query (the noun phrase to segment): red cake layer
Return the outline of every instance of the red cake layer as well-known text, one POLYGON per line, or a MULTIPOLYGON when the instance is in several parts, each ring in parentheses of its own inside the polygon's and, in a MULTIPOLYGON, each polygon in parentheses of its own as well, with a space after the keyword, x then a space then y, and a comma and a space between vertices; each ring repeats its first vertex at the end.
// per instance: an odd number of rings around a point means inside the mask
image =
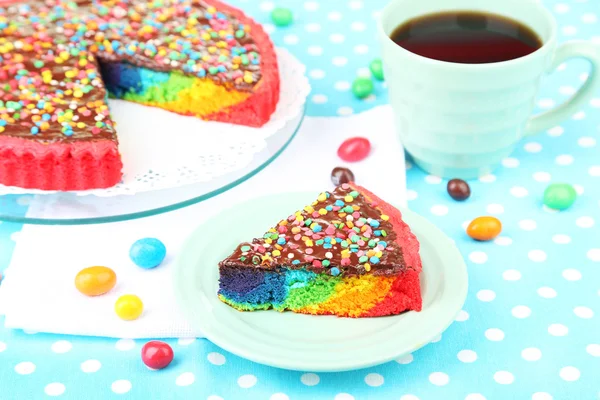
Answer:
POLYGON ((0 182, 5 185, 39 189, 67 191, 72 190, 84 190, 96 188, 106 188, 116 185, 121 179, 122 163, 117 148, 117 142, 109 140, 62 142, 47 144, 25 139, 10 137, 0 136, 0 182))
POLYGON ((422 300, 420 286, 419 275, 422 269, 421 259, 419 253, 419 241, 402 218, 401 212, 396 208, 387 203, 365 188, 354 183, 350 183, 351 186, 361 193, 382 210, 384 214, 388 215, 397 235, 396 242, 402 250, 407 269, 396 278, 391 290, 385 298, 364 316, 369 317, 397 314, 408 310, 421 311, 422 307, 422 300))
POLYGON ((277 60, 274 47, 269 37, 260 24, 248 17, 240 10, 217 0, 207 0, 206 3, 212 5, 221 11, 238 19, 245 24, 250 25, 252 38, 260 50, 262 78, 253 89, 253 93, 247 100, 208 116, 207 119, 256 127, 260 127, 268 121, 275 110, 279 100, 280 90, 280 79, 277 60))

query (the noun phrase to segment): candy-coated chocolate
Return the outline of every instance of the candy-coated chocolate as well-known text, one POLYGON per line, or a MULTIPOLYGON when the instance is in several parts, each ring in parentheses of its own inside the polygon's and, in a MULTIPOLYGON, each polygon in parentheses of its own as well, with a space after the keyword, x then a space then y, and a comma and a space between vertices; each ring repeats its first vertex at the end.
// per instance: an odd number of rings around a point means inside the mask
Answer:
POLYGON ((155 238, 144 238, 136 241, 130 248, 130 258, 136 265, 142 268, 149 269, 154 268, 161 264, 166 255, 166 247, 161 241, 155 238))
POLYGON ((471 194, 471 191, 468 183, 461 179, 453 179, 448 182, 447 187, 447 191, 450 196, 457 201, 463 201, 469 198, 471 194))
POLYGON ((352 88, 353 93, 356 97, 361 99, 365 98, 371 94, 374 90, 374 86, 373 82, 370 78, 364 77, 357 77, 353 83, 352 88))
POLYGON ((104 294, 110 291, 116 285, 116 274, 112 269, 102 266, 92 266, 82 270, 75 276, 75 286, 79 292, 87 296, 96 296, 104 294))
POLYGON ((167 343, 160 341, 150 341, 143 346, 141 352, 142 362, 149 368, 154 370, 166 368, 172 361, 174 356, 172 348, 167 343))
POLYGON ((271 18, 274 24, 281 27, 288 26, 293 22, 293 14, 291 10, 287 8, 278 7, 273 10, 271 14, 271 18))
POLYGON ((380 59, 374 59, 370 64, 370 70, 372 74, 377 80, 382 81, 384 80, 384 76, 382 60, 380 59))
POLYGON ((129 294, 130 295, 124 295, 118 298, 115 304, 115 311, 119 318, 129 321, 137 319, 141 315, 143 311, 143 303, 138 296, 129 294))
POLYGON ((360 161, 367 157, 371 149, 371 145, 368 139, 361 137, 354 137, 346 140, 339 146, 337 154, 343 160, 349 162, 353 162, 360 161))
POLYGON ((350 169, 343 167, 337 167, 332 170, 331 179, 334 185, 338 186, 345 183, 354 182, 355 178, 353 173, 350 169))
POLYGON ((556 183, 548 186, 544 192, 543 201, 546 206, 552 209, 559 210, 564 210, 572 206, 576 199, 577 193, 573 186, 569 184, 565 183, 556 183))
POLYGON ((501 222, 497 218, 489 216, 484 216, 473 219, 467 228, 467 234, 472 238, 476 240, 483 241, 488 241, 493 239, 499 235, 502 230, 502 226, 501 222))

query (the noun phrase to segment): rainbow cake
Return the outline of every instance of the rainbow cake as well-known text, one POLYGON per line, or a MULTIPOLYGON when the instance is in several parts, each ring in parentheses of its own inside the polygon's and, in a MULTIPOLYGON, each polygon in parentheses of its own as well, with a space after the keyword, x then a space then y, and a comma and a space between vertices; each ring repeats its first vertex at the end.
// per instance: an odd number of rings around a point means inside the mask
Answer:
POLYGON ((270 309, 308 314, 333 315, 344 317, 372 317, 398 314, 409 310, 420 311, 422 306, 419 277, 421 266, 418 240, 404 221, 399 211, 360 186, 351 183, 339 186, 332 192, 321 193, 316 201, 282 220, 261 237, 238 245, 231 255, 220 262, 219 299, 240 311, 250 311, 270 309))
POLYGON ((74 0, 46 0, 0 6, 0 184, 51 190, 80 190, 109 187, 118 183, 123 175, 115 126, 106 103, 109 96, 204 119, 258 127, 267 123, 279 99, 279 73, 273 45, 262 27, 238 10, 215 0, 130 0, 108 1, 74 0))

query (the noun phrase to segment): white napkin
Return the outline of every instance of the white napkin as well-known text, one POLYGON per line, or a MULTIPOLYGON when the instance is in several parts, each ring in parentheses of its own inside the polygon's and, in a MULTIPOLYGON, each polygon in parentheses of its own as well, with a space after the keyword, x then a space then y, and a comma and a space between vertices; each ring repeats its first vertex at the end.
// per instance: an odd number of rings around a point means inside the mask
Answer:
MULTIPOLYGON (((4 314, 7 327, 41 332, 131 338, 199 337, 203 334, 188 323, 177 307, 173 293, 171 267, 186 237, 206 219, 220 210, 250 198, 276 193, 292 191, 314 191, 315 195, 324 190, 331 189, 330 171, 336 166, 345 164, 336 156, 337 147, 344 139, 355 136, 367 136, 372 142, 372 153, 363 161, 346 165, 353 170, 357 183, 362 184, 384 199, 399 205, 406 205, 406 189, 404 153, 393 127, 393 116, 389 106, 382 106, 363 113, 347 117, 307 117, 298 135, 283 154, 262 172, 230 191, 201 203, 177 211, 136 220, 105 224, 76 226, 50 226, 26 225, 18 235, 12 260, 0 288, 0 314, 4 314), (117 286, 104 296, 90 298, 82 295, 75 289, 74 278, 78 271, 93 264, 111 267, 117 273, 117 286), (135 266, 128 257, 129 246, 136 240, 143 237, 158 237, 164 242, 168 250, 167 258, 162 265, 152 270, 144 270, 135 266), (144 314, 138 320, 127 322, 121 321, 114 312, 114 302, 122 294, 136 294, 144 301, 144 314)), ((29 212, 30 217, 60 216, 61 207, 54 207, 52 198, 42 196, 35 199, 29 212)), ((272 221, 265 221, 265 229, 283 216, 274 215, 272 221)))

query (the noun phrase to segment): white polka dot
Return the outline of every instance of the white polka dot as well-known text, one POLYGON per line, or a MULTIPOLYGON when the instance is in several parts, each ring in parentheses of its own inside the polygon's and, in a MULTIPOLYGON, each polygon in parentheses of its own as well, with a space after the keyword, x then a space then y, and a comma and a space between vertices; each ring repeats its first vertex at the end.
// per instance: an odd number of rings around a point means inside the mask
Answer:
POLYGON ((245 389, 253 387, 257 382, 257 377, 251 374, 246 374, 248 375, 243 375, 238 378, 237 382, 240 387, 245 389))
POLYGON ((364 380, 367 385, 373 387, 377 387, 383 385, 384 381, 384 379, 382 375, 375 373, 370 373, 365 376, 364 380))
POLYGON ((361 44, 354 46, 353 51, 357 54, 367 54, 369 51, 369 46, 364 44, 361 44))
POLYGON ((568 4, 560 3, 554 5, 554 11, 557 13, 565 13, 569 11, 570 9, 570 8, 568 4))
POLYGON ((46 395, 54 397, 62 395, 65 392, 66 388, 64 384, 56 382, 46 385, 44 391, 46 395))
POLYGON ((196 338, 181 338, 179 339, 178 340, 178 344, 182 346, 187 346, 195 342, 196 338))
POLYGON ((532 395, 531 400, 553 400, 553 398, 549 393, 545 392, 537 392, 532 395))
POLYGON ((600 165, 594 165, 596 166, 591 166, 588 170, 589 175, 593 177, 600 177, 600 165))
POLYGON ((574 314, 578 317, 584 319, 589 319, 593 318, 594 314, 593 310, 588 307, 582 306, 578 306, 573 309, 574 314))
POLYGON ((580 196, 584 194, 584 187, 580 185, 576 184, 574 184, 572 185, 575 190, 577 194, 578 195, 580 196))
POLYGON ((354 22, 350 25, 351 29, 351 30, 361 32, 365 30, 366 30, 366 25, 362 22, 357 21, 355 22, 354 22))
POLYGON ((323 54, 323 48, 320 46, 309 46, 307 50, 308 54, 314 56, 319 56, 323 54))
POLYGON ((536 262, 542 262, 546 260, 547 259, 547 255, 543 250, 535 249, 537 250, 532 250, 528 252, 528 257, 531 261, 536 262))
POLYGON ((559 244, 567 244, 571 242, 571 237, 567 235, 563 234, 555 234, 557 235, 553 235, 552 240, 554 243, 559 244))
POLYGON ((122 351, 127 351, 131 350, 136 347, 135 346, 135 341, 132 339, 121 339, 116 342, 115 347, 117 350, 122 351))
POLYGON ((420 400, 417 396, 410 394, 405 395, 401 396, 399 400, 420 400))
POLYGON ((548 333, 553 336, 566 336, 568 333, 568 327, 562 324, 551 324, 548 328, 548 333))
POLYGON ((337 111, 338 114, 344 116, 353 114, 354 110, 350 107, 345 106, 343 107, 339 107, 337 111))
POLYGON ((262 3, 261 1, 260 8, 261 10, 267 12, 272 11, 275 7, 274 3, 270 1, 263 1, 262 3))
POLYGON ((365 67, 361 68, 358 68, 356 72, 357 76, 363 77, 367 77, 367 78, 371 76, 371 72, 369 68, 365 67))
POLYGON ((323 104, 327 102, 328 100, 327 96, 322 94, 316 94, 312 96, 312 102, 316 104, 323 104))
POLYGON ((363 6, 362 1, 360 0, 354 0, 349 2, 349 8, 353 10, 358 10, 362 8, 363 6))
POLYGON ((440 184, 442 181, 443 180, 439 177, 434 175, 427 175, 425 178, 425 182, 429 184, 440 184))
POLYGON ((264 25, 263 23, 263 28, 265 31, 266 32, 270 34, 274 33, 276 29, 275 25, 274 25, 270 23, 265 23, 264 25))
POLYGON ((571 155, 563 154, 565 155, 560 155, 555 158, 555 162, 557 165, 566 166, 570 165, 573 163, 574 159, 571 155))
POLYGON ((585 136, 584 137, 580 137, 577 142, 579 146, 584 148, 588 148, 596 146, 596 139, 592 138, 594 137, 585 136))
POLYGON ((462 322, 467 321, 469 318, 469 313, 464 310, 460 310, 460 311, 457 316, 456 315, 455 321, 462 322))
POLYGON ((407 354, 395 360, 398 363, 404 365, 411 363, 414 359, 413 355, 411 354, 407 354))
POLYGON ((477 360, 477 354, 475 351, 471 350, 462 350, 458 352, 457 357, 461 362, 466 363, 471 363, 477 360))
POLYGON ((543 98, 545 99, 540 99, 537 104, 539 108, 544 109, 548 109, 554 107, 555 103, 553 99, 547 98, 543 98))
POLYGON ((101 367, 101 365, 100 361, 93 359, 89 359, 91 360, 84 361, 80 366, 81 370, 85 373, 94 373, 98 371, 101 367))
POLYGON ((494 239, 494 243, 498 245, 504 246, 511 245, 513 242, 512 238, 501 236, 494 239))
POLYGON ((331 34, 329 37, 330 42, 337 44, 343 43, 345 40, 345 36, 339 33, 333 33, 335 34, 331 34))
POLYGON ((585 118, 586 116, 585 112, 584 111, 580 111, 576 113, 572 116, 573 121, 574 120, 581 120, 585 118))
POLYGON ((549 136, 556 137, 561 136, 564 132, 564 128, 560 126, 556 126, 548 130, 547 133, 549 136))
POLYGON ((594 98, 590 100, 590 103, 591 107, 596 108, 600 108, 600 98, 594 98))
POLYGON ((226 363, 226 359, 225 356, 220 353, 216 352, 212 352, 207 355, 207 359, 211 364, 215 365, 220 366, 226 363))
POLYGON ((531 314, 531 309, 528 307, 523 305, 519 305, 512 308, 511 312, 514 317, 517 318, 521 319, 528 318, 531 314))
POLYGON ((569 281, 576 281, 581 279, 582 277, 581 272, 575 269, 565 269, 562 273, 563 278, 569 281))
POLYGON ((468 221, 464 221, 461 225, 463 229, 464 230, 466 231, 471 222, 470 220, 468 221))
POLYGON ((341 56, 337 56, 333 58, 332 59, 332 63, 334 66, 341 67, 345 66, 347 64, 348 60, 346 57, 341 56))
POLYGON ((570 25, 566 26, 563 26, 561 30, 564 35, 568 36, 572 36, 577 34, 577 29, 575 26, 571 26, 570 25))
POLYGON ((315 11, 319 9, 319 3, 316 1, 305 1, 304 6, 305 10, 310 11, 315 11))
POLYGON ((589 250, 586 255, 587 255, 588 259, 595 262, 600 262, 600 248, 595 248, 589 250))
POLYGON ((594 226, 595 222, 593 218, 588 216, 583 216, 576 219, 576 225, 581 228, 590 228, 594 226))
POLYGON ((208 396, 206 400, 225 400, 221 397, 216 395, 212 395, 208 396))
POLYGON ((583 23, 589 24, 596 23, 598 20, 596 14, 590 13, 586 13, 582 15, 581 19, 583 23))
POLYGON ((429 375, 429 381, 433 384, 437 386, 443 386, 449 383, 449 377, 446 373, 440 372, 435 372, 429 375))
POLYGON ((533 179, 538 182, 548 182, 551 180, 551 176, 549 173, 545 172, 537 172, 533 174, 533 179))
POLYGON ((586 347, 586 352, 594 357, 600 357, 600 344, 591 344, 586 347))
POLYGON ((0 341, 0 353, 4 352, 6 350, 7 346, 4 342, 0 341))
POLYGON ((521 220, 518 224, 520 228, 527 231, 531 231, 536 229, 537 228, 537 224, 534 220, 526 219, 525 220, 521 220))
POLYGON ((479 291, 478 291, 476 297, 481 301, 485 302, 489 302, 493 301, 496 297, 496 293, 493 291, 488 289, 484 289, 479 291))
POLYGON ((309 76, 313 79, 322 79, 326 76, 326 72, 324 70, 318 69, 314 69, 309 72, 309 76))
POLYGON ((514 375, 511 373, 507 371, 499 371, 494 374, 494 380, 499 384, 504 384, 502 385, 511 384, 514 382, 514 375))
POLYGON ((418 193, 416 191, 412 190, 408 189, 410 190, 407 190, 407 200, 411 201, 417 199, 418 197, 418 193))
POLYGON ((305 25, 305 30, 308 32, 315 33, 320 31, 321 29, 321 25, 317 23, 310 23, 305 25))
POLYGON ((23 375, 27 375, 31 374, 36 371, 36 366, 34 363, 26 361, 27 362, 22 362, 17 364, 14 368, 15 372, 18 374, 23 375))
POLYGON ((60 340, 52 344, 51 349, 53 352, 58 353, 60 354, 69 352, 72 348, 72 344, 68 341, 64 340, 60 340))
POLYGON ((486 253, 482 251, 474 251, 469 254, 469 260, 474 263, 478 264, 482 264, 488 261, 488 257, 486 253))
POLYGON ((510 157, 502 160, 502 165, 507 168, 514 168, 518 167, 520 163, 518 159, 510 157))
POLYGON ((176 382, 175 382, 177 386, 188 386, 194 383, 195 381, 195 375, 191 372, 185 372, 180 375, 176 378, 176 382))
POLYGON ((314 386, 320 383, 320 378, 317 374, 313 373, 306 373, 302 375, 300 379, 303 384, 307 386, 314 386))
POLYGON ((289 400, 289 398, 286 394, 282 393, 276 393, 270 396, 269 400, 289 400))
POLYGON ((334 89, 338 90, 339 91, 346 91, 350 89, 351 87, 351 86, 350 82, 346 81, 337 81, 334 85, 334 89))
POLYGON ((526 151, 530 153, 537 153, 541 151, 542 150, 542 146, 540 143, 534 142, 529 142, 524 145, 525 152, 526 151))
POLYGON ((338 22, 336 21, 340 21, 342 18, 343 17, 341 13, 337 11, 331 11, 333 12, 329 12, 327 16, 328 20, 338 22))
POLYGON ((130 381, 126 380, 118 380, 114 382, 113 382, 111 386, 112 391, 117 394, 124 394, 130 391, 132 387, 132 385, 130 381))
POLYGON ((435 205, 430 208, 431 213, 437 216, 443 216, 447 214, 448 214, 448 207, 444 205, 435 205))
POLYGON ((553 288, 549 287, 542 287, 537 290, 538 295, 544 298, 554 298, 557 296, 557 292, 553 288))
POLYGON ((22 196, 18 198, 17 199, 16 201, 18 205, 23 206, 27 206, 31 203, 32 197, 33 196, 22 196))
POLYGON ((334 398, 334 400, 355 400, 353 396, 347 393, 338 393, 334 398))
POLYGON ((486 208, 487 213, 497 215, 497 214, 501 214, 504 212, 504 208, 503 205, 499 204, 488 204, 486 208))
POLYGON ((570 86, 561 86, 559 89, 559 93, 563 95, 568 96, 573 95, 576 91, 576 89, 574 87, 570 86))
POLYGON ((515 186, 510 189, 510 194, 514 196, 515 197, 520 198, 524 197, 528 195, 528 191, 526 188, 519 186, 515 186))
POLYGON ((580 372, 576 367, 570 366, 566 366, 568 367, 563 367, 559 372, 559 376, 564 380, 569 382, 576 381, 580 378, 580 372))
POLYGON ((521 275, 520 271, 514 269, 511 269, 504 271, 502 275, 504 280, 511 281, 516 281, 521 279, 521 275))
POLYGON ((526 360, 527 361, 538 361, 542 356, 541 350, 537 348, 532 347, 530 348, 525 348, 521 353, 522 358, 526 360))
POLYGON ((464 400, 486 400, 485 396, 479 393, 471 393, 466 396, 464 400))
POLYGON ((298 36, 294 34, 287 34, 289 35, 285 35, 283 39, 284 43, 288 45, 294 45, 298 43, 299 41, 300 40, 298 36))
POLYGON ((431 341, 431 343, 436 343, 440 341, 441 341, 442 337, 442 335, 440 334, 436 335, 431 341))
POLYGON ((485 331, 485 336, 488 340, 493 341, 501 341, 504 339, 505 335, 503 331, 497 328, 490 328, 485 331))
POLYGON ((496 181, 496 176, 492 174, 488 174, 479 178, 479 181, 483 183, 492 183, 496 181))

